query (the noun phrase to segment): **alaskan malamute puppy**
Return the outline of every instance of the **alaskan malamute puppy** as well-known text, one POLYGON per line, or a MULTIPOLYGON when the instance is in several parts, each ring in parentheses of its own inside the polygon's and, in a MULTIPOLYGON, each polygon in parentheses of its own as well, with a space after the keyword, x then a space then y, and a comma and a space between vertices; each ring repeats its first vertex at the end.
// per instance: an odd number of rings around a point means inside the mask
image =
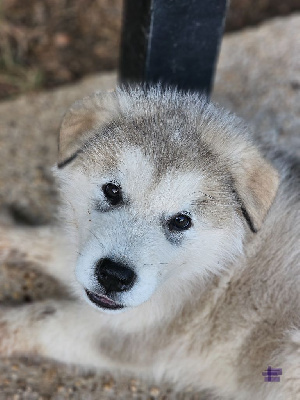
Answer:
POLYGON ((70 252, 74 259, 63 266, 57 249, 53 248, 53 262, 50 268, 76 288, 79 300, 47 301, 15 309, 1 309, 0 351, 2 355, 21 353, 36 353, 62 361, 105 369, 110 368, 129 371, 154 380, 171 382, 180 390, 188 386, 198 390, 209 390, 220 399, 296 400, 300 398, 300 326, 299 163, 275 150, 263 153, 252 140, 241 120, 212 104, 203 97, 155 87, 146 90, 142 88, 122 89, 107 93, 97 93, 74 104, 64 118, 59 139, 59 162, 56 170, 64 200, 62 214, 68 226, 66 235, 72 243, 70 252))

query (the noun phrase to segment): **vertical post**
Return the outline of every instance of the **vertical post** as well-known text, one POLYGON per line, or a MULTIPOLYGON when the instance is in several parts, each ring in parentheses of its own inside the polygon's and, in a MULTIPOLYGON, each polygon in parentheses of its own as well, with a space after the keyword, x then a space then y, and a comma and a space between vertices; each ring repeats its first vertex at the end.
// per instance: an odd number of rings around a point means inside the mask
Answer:
POLYGON ((211 90, 218 53, 223 31, 227 4, 227 0, 124 0, 123 34, 122 32, 119 78, 121 83, 132 83, 136 82, 149 83, 155 83, 160 82, 164 85, 172 85, 184 90, 192 90, 203 91, 209 94, 211 90))

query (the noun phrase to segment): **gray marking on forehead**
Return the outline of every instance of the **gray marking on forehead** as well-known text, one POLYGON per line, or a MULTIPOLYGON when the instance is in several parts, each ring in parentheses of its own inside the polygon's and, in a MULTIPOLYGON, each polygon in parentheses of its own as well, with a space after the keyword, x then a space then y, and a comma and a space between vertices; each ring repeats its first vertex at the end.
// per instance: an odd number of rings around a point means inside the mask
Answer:
POLYGON ((107 168, 116 168, 119 161, 120 152, 126 147, 139 148, 145 156, 154 166, 154 176, 155 180, 159 179, 167 172, 171 170, 200 170, 202 166, 215 168, 217 162, 217 158, 206 144, 201 139, 200 135, 197 131, 197 127, 189 127, 188 133, 186 125, 182 127, 172 126, 165 121, 153 121, 149 116, 140 116, 135 118, 123 120, 122 119, 116 120, 108 124, 88 142, 85 147, 86 151, 94 158, 101 156, 107 168), (182 140, 174 139, 174 132, 181 131, 182 140))
POLYGON ((176 168, 181 166, 186 169, 192 166, 195 170, 202 158, 210 159, 213 153, 204 142, 204 138, 208 132, 210 137, 215 134, 229 138, 233 132, 240 132, 245 136, 246 130, 241 121, 228 112, 210 102, 205 96, 194 93, 185 93, 172 89, 163 89, 158 84, 146 89, 140 86, 128 88, 117 88, 115 92, 115 98, 117 105, 113 120, 107 123, 95 128, 95 135, 86 143, 84 151, 89 155, 93 154, 92 161, 96 161, 97 155, 105 160, 105 164, 117 161, 114 156, 118 154, 118 150, 125 145, 130 145, 142 148, 145 154, 149 155, 155 162, 159 174, 172 167, 176 168))

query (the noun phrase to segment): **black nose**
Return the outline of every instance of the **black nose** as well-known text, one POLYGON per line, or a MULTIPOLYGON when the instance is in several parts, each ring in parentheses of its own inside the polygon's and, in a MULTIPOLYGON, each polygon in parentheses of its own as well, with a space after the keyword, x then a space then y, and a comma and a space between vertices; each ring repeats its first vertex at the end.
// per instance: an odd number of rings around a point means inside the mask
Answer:
POLYGON ((136 278, 135 272, 127 266, 123 264, 114 261, 108 258, 104 258, 99 260, 96 265, 96 277, 98 281, 105 289, 106 293, 111 292, 120 292, 128 290, 131 288, 136 278))

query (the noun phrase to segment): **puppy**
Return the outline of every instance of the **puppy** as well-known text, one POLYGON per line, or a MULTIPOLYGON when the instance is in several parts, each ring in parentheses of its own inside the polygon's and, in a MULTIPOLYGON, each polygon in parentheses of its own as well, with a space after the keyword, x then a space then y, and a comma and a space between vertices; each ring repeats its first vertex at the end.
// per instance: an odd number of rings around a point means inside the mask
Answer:
MULTIPOLYGON (((198 95, 153 87, 147 90, 138 87, 106 93, 99 92, 74 104, 63 119, 59 141, 59 161, 55 173, 59 182, 64 204, 61 210, 67 229, 64 237, 55 237, 56 244, 51 247, 46 270, 72 287, 77 299, 38 302, 21 308, 0 308, 0 355, 37 354, 65 362, 103 369, 129 371, 145 378, 171 382, 179 390, 189 386, 196 391, 207 390, 223 399, 293 400, 300 398, 299 231, 299 162, 273 148, 265 155, 257 147, 241 120, 198 95)), ((53 233, 47 246, 54 242, 53 233)))

